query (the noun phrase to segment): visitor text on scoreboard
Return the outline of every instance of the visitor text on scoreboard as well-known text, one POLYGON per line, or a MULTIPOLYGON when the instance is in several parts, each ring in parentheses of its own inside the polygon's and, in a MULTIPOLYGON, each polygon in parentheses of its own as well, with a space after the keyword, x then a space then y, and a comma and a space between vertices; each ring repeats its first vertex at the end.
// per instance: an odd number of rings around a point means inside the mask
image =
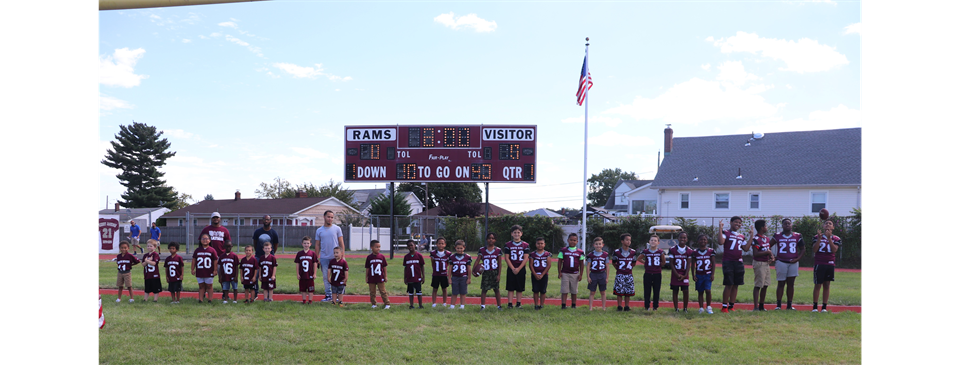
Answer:
POLYGON ((536 146, 537 130, 536 125, 465 125, 443 126, 434 125, 412 126, 345 126, 345 182, 382 182, 397 181, 420 182, 511 182, 536 183, 536 146))

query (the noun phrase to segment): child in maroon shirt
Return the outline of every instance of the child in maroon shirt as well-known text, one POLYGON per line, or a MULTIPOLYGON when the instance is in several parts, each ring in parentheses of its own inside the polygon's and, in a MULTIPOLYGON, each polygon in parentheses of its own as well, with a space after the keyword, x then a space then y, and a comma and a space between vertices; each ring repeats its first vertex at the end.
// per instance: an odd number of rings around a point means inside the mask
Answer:
POLYGON ((371 304, 373 308, 377 308, 376 301, 376 291, 379 290, 382 299, 384 303, 384 309, 390 309, 390 304, 389 299, 385 290, 387 260, 380 252, 380 244, 378 240, 372 240, 370 246, 372 253, 367 256, 365 264, 366 278, 369 287, 371 304))

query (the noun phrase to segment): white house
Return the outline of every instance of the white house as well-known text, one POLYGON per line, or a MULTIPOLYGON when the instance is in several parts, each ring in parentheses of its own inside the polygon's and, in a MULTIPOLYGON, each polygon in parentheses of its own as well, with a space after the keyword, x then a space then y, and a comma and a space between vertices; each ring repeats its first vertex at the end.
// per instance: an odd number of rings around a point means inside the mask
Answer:
POLYGON ((602 207, 614 215, 619 216, 642 214, 657 214, 657 193, 656 189, 650 189, 653 180, 619 180, 615 186, 604 207, 602 207))
POLYGON ((119 215, 120 225, 126 232, 129 232, 131 219, 135 221, 142 231, 148 231, 152 223, 171 210, 164 207, 140 208, 120 208, 119 203, 115 203, 114 209, 104 209, 97 212, 102 215, 119 215))
POLYGON ((861 206, 861 128, 743 135, 673 138, 673 131, 668 127, 665 131, 665 156, 654 180, 645 190, 641 187, 625 192, 626 202, 633 208, 632 199, 646 200, 655 192, 659 216, 683 218, 747 216, 794 216, 815 215, 823 208, 842 216, 861 206))
MULTIPOLYGON (((382 189, 356 189, 352 190, 354 193, 353 197, 356 204, 360 207, 359 210, 362 215, 369 215, 371 205, 373 200, 381 195, 388 195, 388 188, 384 188, 382 189)), ((396 196, 399 198, 405 199, 411 208, 411 215, 420 213, 424 211, 425 207, 424 203, 412 192, 400 192, 398 191, 396 196)))

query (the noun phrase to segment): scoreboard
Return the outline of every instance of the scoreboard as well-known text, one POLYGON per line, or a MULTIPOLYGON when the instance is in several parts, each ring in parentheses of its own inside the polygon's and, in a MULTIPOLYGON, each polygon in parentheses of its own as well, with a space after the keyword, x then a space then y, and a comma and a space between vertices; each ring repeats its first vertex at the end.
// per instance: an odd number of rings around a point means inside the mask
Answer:
POLYGON ((537 125, 446 125, 398 126, 345 126, 345 182, 511 182, 536 183, 536 145, 537 125))

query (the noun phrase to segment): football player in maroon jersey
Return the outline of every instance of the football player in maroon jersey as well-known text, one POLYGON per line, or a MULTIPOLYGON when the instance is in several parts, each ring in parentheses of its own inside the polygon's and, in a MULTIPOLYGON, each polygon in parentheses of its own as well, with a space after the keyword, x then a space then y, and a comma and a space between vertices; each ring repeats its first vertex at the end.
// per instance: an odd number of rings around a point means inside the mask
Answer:
POLYGON ((148 239, 147 244, 147 252, 143 254, 143 258, 142 263, 144 267, 144 279, 145 283, 144 290, 144 301, 147 301, 150 293, 154 295, 153 301, 157 303, 158 295, 162 290, 162 286, 160 278, 159 265, 160 257, 157 251, 159 242, 152 239, 148 239))
POLYGON ((545 243, 544 238, 538 237, 535 241, 536 251, 529 256, 530 260, 532 290, 534 302, 534 309, 538 310, 542 309, 544 303, 546 288, 548 284, 549 270, 552 265, 550 257, 551 253, 545 250, 545 243))
POLYGON ((511 236, 512 240, 504 245, 504 253, 510 256, 505 258, 505 262, 507 266, 506 288, 507 294, 507 308, 513 308, 513 303, 511 298, 516 297, 516 308, 520 309, 522 293, 525 289, 526 270, 525 269, 529 260, 529 244, 522 240, 522 227, 514 224, 511 228, 511 236))
POLYGON ((450 259, 447 269, 447 274, 448 280, 452 288, 450 309, 454 309, 456 304, 458 294, 460 298, 460 309, 464 309, 465 297, 467 292, 467 288, 471 281, 471 275, 468 271, 472 261, 470 256, 464 253, 465 249, 465 243, 462 239, 455 242, 455 253, 450 259))
POLYGON ((368 284, 370 296, 370 300, 373 308, 377 308, 376 301, 376 293, 379 292, 384 303, 384 309, 389 309, 390 305, 389 298, 385 289, 385 283, 387 279, 386 267, 388 264, 384 255, 380 254, 380 242, 377 240, 371 240, 370 246, 371 254, 367 256, 365 264, 365 276, 368 284))
POLYGON ((442 289, 443 308, 446 306, 448 293, 447 289, 450 284, 447 274, 448 270, 447 266, 452 252, 445 250, 446 243, 445 238, 441 237, 436 240, 436 250, 430 252, 433 273, 431 282, 433 307, 437 307, 437 294, 439 289, 442 289))
POLYGON ((598 288, 599 288, 601 301, 601 309, 606 310, 605 300, 606 298, 605 293, 608 280, 609 253, 603 252, 604 243, 602 237, 596 237, 593 243, 594 251, 586 254, 586 260, 589 264, 588 284, 589 298, 589 307, 591 311, 594 309, 593 301, 598 288))
POLYGON ((263 259, 258 260, 260 267, 260 272, 261 286, 264 290, 265 295, 264 302, 273 302, 273 293, 276 286, 276 278, 275 280, 277 263, 275 256, 271 254, 273 246, 271 242, 264 242, 263 245, 264 255, 263 259))
POLYGON ((182 257, 178 255, 179 245, 177 242, 172 242, 168 244, 168 250, 170 254, 165 260, 165 268, 168 285, 168 290, 171 292, 172 304, 178 304, 180 300, 180 296, 182 291, 183 269, 183 262, 182 257))
POLYGON ((699 314, 703 314, 705 310, 709 314, 714 314, 711 306, 712 298, 712 282, 714 281, 715 261, 715 253, 713 249, 707 247, 708 241, 708 236, 702 233, 698 237, 698 250, 692 254, 695 263, 692 267, 694 271, 694 275, 695 287, 698 293, 699 314), (704 307, 704 294, 706 294, 706 307, 704 307))
POLYGON ((302 238, 302 244, 303 250, 298 252, 295 258, 299 288, 302 300, 302 304, 312 304, 312 300, 315 289, 315 274, 318 268, 319 262, 319 258, 318 254, 310 249, 312 245, 309 235, 302 238))
POLYGON ((496 235, 491 232, 486 235, 487 246, 479 250, 477 260, 474 266, 474 271, 478 265, 483 268, 481 280, 481 310, 485 309, 486 292, 493 289, 498 309, 502 309, 501 304, 501 297, 499 289, 502 251, 496 245, 496 235))
POLYGON ((632 237, 630 233, 623 233, 620 237, 622 247, 614 251, 611 261, 616 267, 616 273, 614 287, 614 293, 617 297, 618 305, 617 311, 630 311, 630 297, 635 295, 635 286, 633 273, 633 269, 638 258, 637 253, 634 249, 630 248, 632 242, 632 237))
POLYGON ((140 260, 128 252, 130 243, 124 240, 120 242, 119 248, 120 252, 115 260, 118 266, 117 287, 118 285, 118 295, 117 304, 121 301, 124 285, 128 290, 130 303, 134 302, 132 291, 132 285, 131 272, 132 266, 140 263, 140 260))
POLYGON ((734 310, 734 305, 737 299, 738 289, 740 285, 744 285, 744 274, 745 272, 742 257, 743 251, 749 248, 749 242, 747 242, 743 234, 738 232, 742 225, 742 218, 735 216, 730 219, 730 231, 724 230, 722 220, 719 224, 720 232, 718 242, 724 248, 723 253, 723 263, 722 270, 724 277, 723 281, 724 289, 722 297, 722 313, 726 313, 734 310))
POLYGON ((224 253, 218 260, 218 265, 220 268, 219 281, 221 285, 223 304, 227 304, 229 299, 229 291, 233 289, 233 303, 237 303, 237 297, 238 293, 237 284, 237 276, 239 261, 239 257, 231 251, 233 246, 231 242, 228 241, 224 243, 224 253))
POLYGON ((650 310, 652 301, 652 308, 654 311, 658 310, 659 304, 659 295, 662 283, 662 267, 665 263, 665 254, 659 247, 659 238, 655 233, 649 238, 648 247, 639 253, 643 256, 644 272, 643 280, 644 292, 644 306, 645 310, 650 310))
POLYGON ((799 276, 799 259, 805 255, 805 246, 801 234, 792 231, 792 221, 788 218, 782 220, 783 232, 775 234, 771 240, 771 245, 776 259, 775 266, 777 277, 777 305, 775 310, 781 309, 782 300, 784 292, 784 286, 786 286, 787 302, 786 310, 796 310, 792 305, 795 279, 799 276))
POLYGON ((199 289, 199 293, 198 302, 202 302, 206 294, 207 302, 212 304, 213 286, 213 277, 217 276, 218 272, 218 255, 216 250, 210 246, 211 240, 208 234, 204 233, 200 237, 201 247, 194 251, 191 267, 191 274, 197 278, 199 289))
POLYGON ((834 281, 835 254, 842 243, 839 237, 833 235, 834 225, 833 220, 825 220, 822 229, 818 229, 816 239, 814 242, 814 280, 815 285, 813 291, 813 312, 818 312, 817 306, 821 285, 823 289, 823 303, 820 312, 826 313, 830 287, 830 282, 834 281))
POLYGON ((254 290, 255 292, 255 284, 259 276, 259 267, 257 259, 254 255, 255 251, 253 245, 247 245, 244 249, 245 257, 241 259, 239 264, 241 281, 245 291, 245 299, 244 303, 252 303, 255 299, 254 290))
POLYGON ((753 265, 755 276, 755 281, 753 295, 754 311, 766 311, 764 305, 767 288, 770 283, 770 263, 774 262, 769 243, 770 238, 766 236, 767 229, 765 220, 757 220, 754 225, 757 230, 757 234, 753 235, 751 229, 751 237, 747 241, 752 243, 753 257, 753 265))
POLYGON ((672 266, 671 275, 671 288, 673 296, 673 303, 676 312, 679 312, 679 292, 683 292, 683 312, 686 313, 688 308, 689 282, 689 269, 692 265, 693 249, 687 246, 688 236, 687 232, 680 232, 678 238, 678 244, 670 249, 668 256, 671 261, 672 266))
POLYGON ((425 261, 423 257, 417 250, 417 243, 413 240, 408 238, 407 242, 408 254, 403 257, 404 275, 404 281, 407 285, 407 289, 410 305, 410 309, 414 308, 413 303, 415 295, 420 309, 423 309, 422 300, 422 284, 424 280, 424 271, 425 261))
POLYGON ((342 300, 348 278, 349 265, 347 263, 343 258, 343 251, 341 247, 335 245, 334 250, 334 260, 331 261, 328 267, 328 273, 327 278, 331 285, 332 299, 332 303, 344 307, 342 300))

